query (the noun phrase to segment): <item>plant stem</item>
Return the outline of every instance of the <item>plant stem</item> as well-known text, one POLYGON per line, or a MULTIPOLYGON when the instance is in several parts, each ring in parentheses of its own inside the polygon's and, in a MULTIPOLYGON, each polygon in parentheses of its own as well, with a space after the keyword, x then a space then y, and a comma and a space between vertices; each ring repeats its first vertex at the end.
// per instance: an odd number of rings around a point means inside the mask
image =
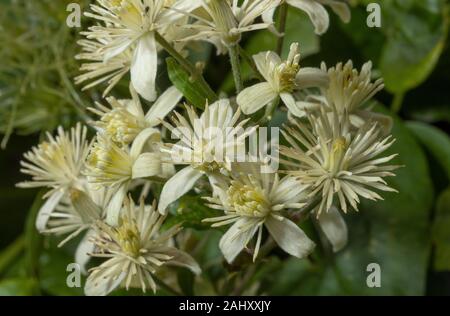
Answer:
POLYGON ((241 74, 239 56, 239 50, 238 45, 231 45, 228 50, 234 79, 236 88, 236 92, 239 94, 242 90, 243 87, 241 74))
POLYGON ((281 35, 278 40, 277 45, 277 52, 279 56, 281 56, 283 48, 285 34, 286 24, 288 12, 288 6, 286 2, 284 2, 281 7, 280 9, 279 16, 279 20, 278 31, 281 35))
POLYGON ((396 93, 394 97, 393 101, 391 105, 391 108, 392 112, 397 113, 400 111, 402 106, 405 95, 404 93, 396 93))
POLYGON ((24 249, 25 247, 25 237, 22 235, 19 237, 4 250, 1 252, 0 257, 0 275, 7 268, 11 265, 11 264, 24 249))
POLYGON ((161 280, 157 277, 153 275, 152 277, 157 285, 161 288, 170 293, 176 296, 184 296, 183 293, 180 292, 176 290, 170 286, 165 283, 165 282, 161 280))
POLYGON ((159 34, 160 33, 155 31, 155 39, 166 51, 169 54, 174 58, 175 58, 180 65, 193 76, 195 77, 199 75, 198 71, 197 70, 193 64, 191 63, 185 58, 168 42, 159 34))

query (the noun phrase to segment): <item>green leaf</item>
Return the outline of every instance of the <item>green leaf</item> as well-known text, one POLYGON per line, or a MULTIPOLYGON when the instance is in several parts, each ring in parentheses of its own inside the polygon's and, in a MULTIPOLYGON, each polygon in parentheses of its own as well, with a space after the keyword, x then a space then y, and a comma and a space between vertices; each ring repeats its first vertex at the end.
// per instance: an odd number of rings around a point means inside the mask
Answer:
POLYGON ((19 278, 16 279, 8 279, 0 281, 0 296, 30 296, 34 294, 34 290, 37 286, 35 279, 19 278))
POLYGON ((450 137, 445 133, 439 129, 431 125, 425 123, 417 122, 408 122, 407 126, 418 140, 434 157, 439 163, 442 168, 446 171, 448 179, 450 179, 450 137))
POLYGON ((183 294, 190 296, 194 296, 194 290, 195 276, 190 270, 186 269, 178 269, 177 275, 178 283, 181 289, 183 294))
POLYGON ((450 229, 449 231, 450 223, 450 186, 440 195, 437 202, 436 211, 436 215, 433 228, 433 242, 435 247, 434 258, 434 269, 438 271, 446 271, 450 270, 450 229))
POLYGON ((382 51, 380 62, 380 68, 385 81, 387 90, 393 93, 403 93, 418 86, 426 80, 435 67, 444 48, 448 29, 448 19, 447 12, 444 1, 410 1, 407 7, 402 6, 400 1, 386 1, 383 5, 383 17, 385 25, 387 39, 382 51), (439 9, 435 10, 436 5, 439 9))
POLYGON ((217 97, 211 89, 207 84, 202 77, 196 78, 195 80, 191 78, 190 74, 179 65, 174 58, 170 57, 166 59, 168 74, 171 81, 183 94, 184 96, 191 104, 200 109, 204 109, 205 105, 207 101, 211 104, 217 100, 217 97))
POLYGON ((312 261, 294 259, 286 260, 279 272, 272 275, 273 286, 268 286, 269 294, 282 295, 409 295, 423 295, 425 291, 428 261, 431 248, 429 214, 433 200, 433 193, 426 158, 421 148, 404 124, 396 117, 392 134, 398 140, 386 154, 398 153, 399 155, 393 163, 406 166, 396 171, 397 176, 388 180, 390 185, 400 193, 381 193, 385 201, 373 202, 363 200, 359 213, 344 216, 349 230, 349 243, 343 251, 330 258, 317 257, 320 253, 315 253, 312 261), (381 268, 381 288, 369 288, 365 282, 370 273, 365 270, 370 263, 378 263, 381 268))
POLYGON ((193 228, 199 230, 203 230, 210 229, 210 223, 203 223, 202 219, 220 216, 220 212, 217 211, 205 206, 203 201, 197 196, 185 196, 181 198, 176 206, 175 214, 166 220, 164 227, 171 227, 175 225, 180 224, 186 228, 193 228))

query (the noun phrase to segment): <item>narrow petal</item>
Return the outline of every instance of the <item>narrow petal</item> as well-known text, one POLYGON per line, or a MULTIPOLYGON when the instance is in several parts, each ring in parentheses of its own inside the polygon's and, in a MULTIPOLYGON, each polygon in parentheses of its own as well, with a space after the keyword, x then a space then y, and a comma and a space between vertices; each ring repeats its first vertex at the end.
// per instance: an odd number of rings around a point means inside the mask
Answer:
POLYGON ((262 82, 250 87, 243 90, 237 97, 237 103, 241 108, 244 114, 248 115, 254 113, 268 104, 274 101, 277 96, 277 94, 272 88, 270 84, 266 82, 262 82))
POLYGON ((321 104, 302 101, 297 101, 296 103, 295 101, 295 106, 291 106, 290 110, 291 114, 299 118, 301 118, 305 116, 307 111, 312 111, 320 109, 320 105, 321 104))
POLYGON ((159 212, 163 215, 167 213, 167 207, 193 188, 198 179, 204 174, 194 169, 190 166, 188 166, 178 172, 171 178, 166 182, 162 190, 158 207, 159 212))
POLYGON ((165 91, 152 106, 148 112, 145 117, 146 121, 153 127, 159 125, 161 120, 163 120, 166 116, 169 113, 173 110, 180 101, 182 99, 183 95, 176 87, 172 86, 165 91))
POLYGON ((309 88, 314 87, 324 88, 328 88, 329 84, 329 78, 327 72, 319 68, 306 67, 300 69, 296 76, 296 88, 300 90, 301 89, 309 88))
POLYGON ((185 252, 179 250, 175 248, 170 247, 165 253, 166 253, 174 258, 167 262, 168 265, 178 266, 182 267, 187 268, 193 272, 194 274, 198 275, 201 273, 201 269, 197 262, 196 263, 195 259, 185 252))
POLYGON ((46 229, 46 226, 51 214, 59 203, 64 195, 65 192, 62 190, 58 190, 54 192, 53 192, 41 208, 37 216, 35 226, 36 224, 36 229, 41 232, 42 231, 46 229))
POLYGON ((344 219, 337 208, 333 205, 327 212, 323 212, 318 219, 319 224, 322 230, 327 238, 330 242, 332 246, 334 252, 337 252, 344 248, 347 243, 348 237, 348 233, 347 226, 344 219))
POLYGON ((228 263, 232 263, 239 253, 244 249, 247 244, 255 234, 258 228, 257 221, 254 222, 256 224, 245 230, 242 230, 241 227, 250 225, 249 222, 253 219, 241 218, 234 224, 233 224, 223 236, 220 241, 219 246, 224 256, 228 263))
POLYGON ((75 255, 75 261, 80 267, 83 274, 87 274, 86 267, 86 266, 89 261, 91 257, 91 256, 88 254, 93 252, 95 247, 94 242, 93 244, 90 240, 95 233, 95 231, 93 230, 89 230, 85 235, 79 244, 76 250, 75 255))
POLYGON ((130 150, 130 155, 133 159, 137 159, 138 156, 145 150, 145 146, 152 142, 156 142, 160 141, 161 138, 160 131, 154 128, 148 128, 140 132, 133 142, 133 143, 130 150))
POLYGON ((315 33, 319 35, 323 34, 328 29, 329 25, 329 16, 323 5, 318 2, 314 0, 287 0, 287 3, 307 13, 315 27, 315 33))
POLYGON ((124 279, 127 273, 123 272, 116 278, 114 278, 108 275, 103 275, 101 272, 93 277, 93 273, 87 278, 84 290, 86 296, 106 296, 120 285, 124 279))
POLYGON ((134 164, 132 168, 132 179, 160 176, 162 177, 162 165, 159 153, 142 153, 137 159, 134 164))
POLYGON ((266 51, 268 52, 262 52, 255 55, 253 57, 254 60, 258 70, 263 77, 269 82, 272 78, 272 73, 271 68, 280 64, 281 64, 281 60, 279 56, 275 53, 271 51, 266 51))
POLYGON ((138 42, 133 59, 131 67, 131 79, 133 86, 142 97, 149 101, 154 101, 156 98, 156 89, 155 84, 157 72, 157 48, 153 33, 149 32, 141 37, 138 42))
POLYGON ((315 246, 314 242, 310 240, 304 232, 293 222, 286 218, 282 220, 275 219, 274 217, 270 217, 266 220, 265 224, 269 232, 276 242, 283 250, 291 255, 299 258, 303 258, 309 255, 313 250, 315 246))
POLYGON ((121 209, 125 198, 127 193, 127 189, 128 185, 126 184, 122 184, 112 198, 107 208, 106 221, 109 225, 113 226, 117 225, 121 209))

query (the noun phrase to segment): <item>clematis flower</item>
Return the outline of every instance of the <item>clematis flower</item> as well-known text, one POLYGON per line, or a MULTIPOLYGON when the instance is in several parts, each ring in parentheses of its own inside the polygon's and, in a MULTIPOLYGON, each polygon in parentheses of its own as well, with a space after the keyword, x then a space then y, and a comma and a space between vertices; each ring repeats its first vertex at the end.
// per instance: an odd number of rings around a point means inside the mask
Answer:
POLYGON ((232 224, 228 231, 224 234, 220 241, 219 246, 227 261, 231 263, 242 250, 246 247, 253 237, 257 234, 253 257, 253 261, 257 257, 261 243, 263 227, 267 228, 268 232, 280 247, 289 254, 302 259, 311 253, 315 245, 296 224, 284 216, 283 211, 290 209, 298 209, 305 205, 305 187, 295 178, 287 176, 280 180, 279 175, 275 173, 260 174, 258 166, 248 167, 247 171, 232 176, 230 183, 226 186, 218 187, 217 197, 207 198, 210 207, 224 211, 225 215, 203 220, 207 222, 213 222, 215 227, 232 224))
POLYGON ((259 17, 266 11, 279 5, 280 0, 248 0, 243 2, 228 0, 203 0, 198 13, 188 14, 198 20, 194 24, 184 24, 184 28, 195 31, 195 34, 185 37, 182 41, 200 40, 209 42, 215 45, 218 54, 224 54, 228 51, 228 47, 235 45, 240 42, 243 33, 267 28, 273 23, 255 23, 255 20, 259 17))
POLYGON ((193 258, 188 254, 168 245, 170 240, 180 231, 180 226, 175 226, 160 233, 160 228, 166 217, 160 216, 154 205, 146 206, 142 200, 140 205, 135 205, 131 199, 126 199, 125 206, 121 212, 117 226, 111 226, 99 221, 96 226, 97 233, 92 239, 96 250, 90 255, 107 259, 101 265, 92 269, 86 281, 85 290, 86 295, 93 296, 106 295, 118 287, 125 287, 128 291, 129 287, 139 287, 144 292, 150 287, 155 293, 157 288, 154 276, 162 266, 178 266, 187 268, 197 274, 201 272, 200 268, 193 258))
POLYGON ((312 87, 326 87, 328 84, 328 78, 326 72, 317 68, 300 68, 299 64, 300 58, 298 43, 293 43, 290 48, 290 52, 286 61, 282 61, 280 57, 275 53, 270 51, 257 54, 253 58, 259 71, 266 81, 261 83, 256 84, 243 90, 237 97, 237 102, 242 109, 243 113, 248 115, 253 113, 264 107, 278 102, 280 98, 292 114, 301 118, 304 114, 304 103, 295 100, 293 93, 294 91, 312 87))
MULTIPOLYGON (((345 0, 284 0, 287 4, 291 6, 299 9, 307 13, 313 24, 315 28, 315 34, 321 35, 326 32, 329 26, 329 15, 323 5, 329 5, 333 11, 340 17, 343 22, 348 23, 351 18, 351 13, 347 4, 345 0)), ((263 21, 269 24, 274 22, 273 19, 276 8, 272 8, 266 11, 262 16, 263 17, 263 21)))
POLYGON ((189 12, 201 5, 199 0, 97 0, 97 4, 90 5, 92 12, 85 13, 86 16, 99 21, 104 24, 90 27, 88 31, 82 33, 90 42, 81 42, 89 55, 79 56, 79 58, 86 57, 95 62, 83 67, 89 72, 86 76, 78 78, 78 82, 100 76, 102 77, 90 86, 111 78, 107 92, 123 76, 126 70, 130 70, 132 84, 139 94, 147 100, 154 101, 157 95, 155 86, 158 64, 158 47, 155 37, 155 32, 159 32, 164 38, 166 31, 173 35, 173 24, 180 21, 187 21, 185 17, 177 11, 189 12), (122 69, 118 65, 123 65, 122 69))
POLYGON ((101 132, 105 133, 117 144, 121 146, 126 146, 133 142, 136 137, 147 128, 154 128, 158 126, 168 113, 172 111, 184 96, 176 87, 172 86, 165 91, 155 102, 150 108, 148 112, 144 113, 139 97, 133 88, 131 87, 132 100, 118 100, 113 97, 108 97, 107 100, 111 107, 109 108, 97 103, 98 108, 90 108, 88 109, 100 116, 100 120, 93 123, 101 132))
POLYGON ((206 106, 204 111, 199 118, 192 107, 186 107, 189 121, 176 112, 172 120, 174 125, 164 122, 164 126, 172 132, 172 136, 180 139, 178 144, 166 144, 160 149, 170 157, 168 162, 177 165, 187 165, 166 182, 161 193, 158 210, 165 215, 168 206, 193 188, 196 183, 205 174, 213 186, 215 182, 221 181, 222 173, 230 170, 230 165, 236 154, 240 152, 237 148, 245 147, 245 139, 254 132, 255 128, 244 130, 244 126, 249 119, 239 122, 240 112, 239 108, 234 114, 228 99, 223 99, 206 106))
POLYGON ((51 189, 43 197, 47 200, 40 209, 37 217, 36 228, 40 231, 45 229, 44 221, 40 219, 49 217, 64 197, 66 197, 71 189, 83 187, 84 179, 81 172, 88 154, 89 144, 86 138, 88 129, 80 124, 78 124, 67 133, 60 126, 55 137, 47 132, 47 140, 38 145, 24 155, 25 160, 21 161, 22 173, 32 176, 32 181, 22 182, 16 185, 21 188, 31 188, 46 187, 51 189))

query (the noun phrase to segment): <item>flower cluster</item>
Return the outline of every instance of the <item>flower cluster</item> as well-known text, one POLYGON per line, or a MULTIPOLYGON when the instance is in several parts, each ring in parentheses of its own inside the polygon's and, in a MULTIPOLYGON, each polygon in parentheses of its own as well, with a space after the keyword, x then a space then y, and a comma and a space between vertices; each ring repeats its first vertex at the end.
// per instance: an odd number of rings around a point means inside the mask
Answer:
MULTIPOLYGON (((175 85, 160 93, 156 80, 160 53, 164 50, 189 70, 188 46, 192 41, 203 40, 214 44, 218 54, 229 53, 233 63, 243 33, 265 29, 283 37, 274 27, 273 16, 280 6, 290 5, 305 11, 310 16, 319 35, 328 28, 328 14, 322 5, 328 5, 346 22, 351 16, 346 2, 330 0, 244 0, 98 0, 85 15, 97 21, 83 34, 87 37, 80 42, 83 52, 76 57, 84 60, 77 82, 91 81, 86 88, 106 82, 105 99, 89 109, 96 118, 88 122, 95 135, 88 141, 88 128, 78 124, 67 133, 62 129, 25 155, 22 172, 32 177, 31 181, 18 184, 24 188, 46 187, 45 201, 37 218, 36 227, 40 232, 65 236, 62 245, 84 232, 75 255, 77 261, 88 275, 85 290, 86 295, 106 295, 118 287, 156 290, 164 281, 163 267, 182 266, 200 275, 201 269, 192 256, 177 247, 176 236, 182 228, 178 225, 166 225, 165 218, 178 216, 172 211, 180 198, 194 191, 217 216, 202 219, 213 227, 229 226, 218 246, 229 264, 239 256, 250 255, 254 262, 277 246, 294 257, 305 258, 314 250, 315 244, 299 226, 301 220, 315 220, 336 253, 347 243, 347 228, 343 215, 351 210, 357 211, 361 199, 380 200, 380 191, 395 191, 386 181, 398 166, 387 164, 397 155, 384 153, 395 141, 390 134, 392 123, 389 117, 373 112, 368 102, 383 86, 382 79, 372 80, 372 63, 366 63, 359 72, 350 61, 328 69, 324 63, 320 68, 302 67, 300 43, 292 43, 285 61, 274 51, 260 52, 252 57, 261 82, 238 89, 240 78, 236 78, 237 95, 213 100, 205 98, 201 113, 189 104, 179 106, 183 98, 182 87, 175 85), (251 141, 275 111, 288 112, 288 119, 281 132, 284 139, 276 155, 266 157, 249 149, 251 141), (131 99, 117 99, 109 94, 128 71, 131 99), (103 259, 101 264, 86 271, 91 256, 103 259), (266 168, 270 161, 278 162, 279 170, 266 168), (141 196, 138 205, 133 201, 132 194, 141 196)), ((197 69, 190 81, 195 88, 197 69)))

